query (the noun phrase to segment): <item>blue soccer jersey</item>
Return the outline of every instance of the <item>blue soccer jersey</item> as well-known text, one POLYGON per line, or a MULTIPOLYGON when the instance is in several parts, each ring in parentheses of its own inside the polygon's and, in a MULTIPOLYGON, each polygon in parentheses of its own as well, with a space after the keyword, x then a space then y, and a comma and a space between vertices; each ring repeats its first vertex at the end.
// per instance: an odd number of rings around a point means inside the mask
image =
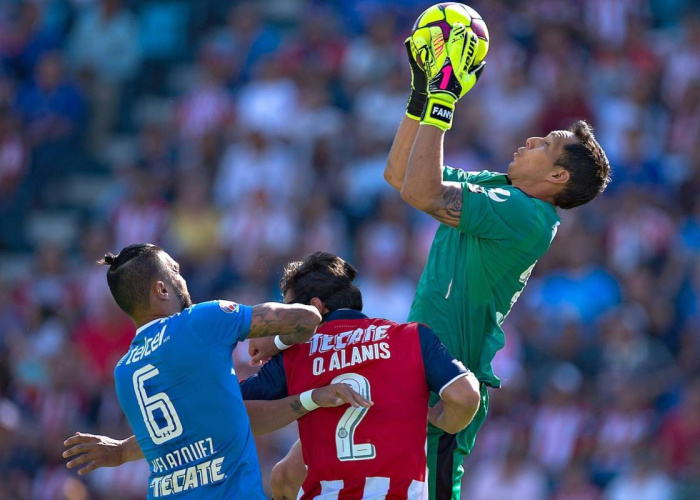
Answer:
POLYGON ((176 315, 152 321, 138 329, 129 350, 115 368, 116 389, 120 404, 128 419, 151 470, 148 498, 227 499, 264 499, 264 495, 256 450, 248 418, 232 363, 232 351, 237 343, 245 339, 249 331, 251 319, 251 307, 224 301, 213 301, 195 305, 176 315))

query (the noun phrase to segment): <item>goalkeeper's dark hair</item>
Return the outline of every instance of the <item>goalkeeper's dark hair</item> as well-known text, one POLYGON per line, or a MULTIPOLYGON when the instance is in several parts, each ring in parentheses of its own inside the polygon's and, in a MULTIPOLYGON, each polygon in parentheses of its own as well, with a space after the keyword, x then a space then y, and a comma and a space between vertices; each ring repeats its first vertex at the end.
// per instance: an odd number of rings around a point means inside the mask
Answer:
POLYGON ((595 139, 592 128, 586 121, 578 120, 569 129, 577 138, 578 142, 565 145, 561 154, 555 163, 568 171, 570 176, 565 189, 557 195, 554 201, 556 206, 566 209, 570 209, 587 203, 603 192, 610 181, 611 168, 604 151, 595 139))
POLYGON ((290 292, 292 297, 292 303, 310 304, 311 299, 315 297, 321 299, 329 311, 345 308, 361 311, 363 307, 361 290, 352 282, 357 275, 356 269, 340 257, 328 252, 316 252, 307 257, 304 261, 291 262, 285 266, 283 276, 280 281, 280 286, 283 296, 290 292))
POLYGON ((150 303, 150 287, 157 279, 167 279, 169 274, 158 254, 164 250, 160 247, 152 244, 133 244, 124 248, 117 254, 108 253, 96 263, 109 266, 107 277, 108 286, 117 304, 123 311, 132 316, 137 312, 148 308, 150 303))

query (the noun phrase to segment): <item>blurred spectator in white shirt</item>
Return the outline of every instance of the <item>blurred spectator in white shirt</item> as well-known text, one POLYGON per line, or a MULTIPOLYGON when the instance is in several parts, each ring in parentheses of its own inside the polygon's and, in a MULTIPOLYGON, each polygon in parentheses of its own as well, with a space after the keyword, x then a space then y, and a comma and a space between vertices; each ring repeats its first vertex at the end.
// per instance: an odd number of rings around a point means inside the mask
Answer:
POLYGON ((343 75, 346 83, 354 90, 369 83, 382 81, 396 71, 394 65, 396 58, 397 45, 395 36, 396 30, 396 18, 389 13, 373 15, 368 21, 366 34, 352 39, 348 46, 343 59, 343 75))
POLYGON ((265 192, 267 202, 273 205, 286 205, 297 192, 304 173, 302 165, 294 161, 293 149, 284 146, 258 129, 250 129, 237 141, 228 146, 221 160, 214 184, 214 198, 220 207, 234 207, 239 205, 255 191, 265 192))
POLYGON ((117 251, 131 244, 139 242, 149 242, 155 244, 162 244, 162 239, 167 226, 169 214, 167 206, 153 184, 143 172, 132 170, 129 176, 129 185, 126 197, 119 202, 112 214, 112 225, 114 233, 114 240, 117 251))
POLYGON ((533 457, 552 474, 556 474, 566 469, 575 455, 581 439, 587 433, 591 417, 590 412, 578 397, 580 393, 583 379, 579 370, 572 363, 559 363, 552 372, 549 385, 543 392, 543 400, 536 412, 533 420, 530 452, 533 457))
POLYGON ((652 450, 643 447, 635 453, 633 467, 613 480, 605 490, 604 500, 674 500, 675 485, 671 478, 658 467, 656 458, 652 450))
POLYGON ((243 87, 238 94, 236 102, 237 117, 242 126, 249 129, 254 129, 271 137, 288 137, 293 134, 295 127, 295 117, 298 109, 299 93, 296 83, 282 72, 281 67, 283 62, 279 56, 275 57, 269 55, 260 58, 254 71, 254 81, 243 87))
POLYGON ((545 500, 547 496, 547 481, 544 472, 534 463, 527 459, 527 444, 525 438, 521 435, 513 438, 505 458, 501 459, 488 460, 480 463, 469 475, 466 486, 462 493, 462 499, 481 500, 545 500))
POLYGON ((70 60, 73 66, 80 74, 88 89, 93 112, 90 130, 90 144, 95 148, 101 147, 104 143, 107 134, 112 131, 119 111, 121 96, 121 85, 134 77, 139 69, 141 61, 141 49, 139 43, 139 27, 137 18, 124 6, 121 0, 101 0, 98 6, 83 10, 72 32, 68 50, 70 60))

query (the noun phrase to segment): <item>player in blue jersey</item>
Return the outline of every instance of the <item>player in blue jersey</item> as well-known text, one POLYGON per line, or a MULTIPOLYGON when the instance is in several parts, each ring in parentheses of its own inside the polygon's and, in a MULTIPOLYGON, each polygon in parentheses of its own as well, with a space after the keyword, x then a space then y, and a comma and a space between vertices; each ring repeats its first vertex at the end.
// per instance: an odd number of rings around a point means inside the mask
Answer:
MULTIPOLYGON (((393 332, 382 338, 393 355, 391 360, 370 357, 352 369, 372 380, 381 402, 363 426, 365 433, 370 429, 376 446, 384 438, 382 456, 369 465, 394 482, 390 488, 395 498, 405 498, 408 483, 399 481, 396 476, 406 475, 408 456, 415 467, 410 473, 416 476, 412 489, 424 483, 425 461, 425 422, 427 414, 434 424, 452 433, 468 424, 479 405, 476 379, 450 356, 428 328, 417 324, 403 325, 367 318, 359 312, 362 308, 362 294, 352 282, 356 274, 354 268, 333 254, 319 252, 310 256, 303 262, 294 262, 288 265, 280 285, 287 303, 303 302, 312 304, 324 313, 324 330, 320 328, 315 339, 323 332, 326 337, 332 336, 333 328, 354 329, 377 321, 393 332), (372 421, 377 418, 379 423, 393 417, 396 427, 413 432, 403 434, 402 442, 398 443, 372 421), (428 386, 441 393, 443 404, 435 406, 428 415, 427 392, 428 386), (403 387, 392 379, 392 373, 398 373, 403 387), (403 465, 394 460, 397 453, 405 458, 403 465), (382 382, 390 385, 382 390, 382 382)), ((241 390, 246 399, 286 398, 288 394, 313 386, 322 385, 324 381, 313 376, 310 364, 313 360, 300 345, 298 350, 291 349, 273 358, 258 375, 242 383, 241 390), (294 368, 292 378, 286 371, 294 368)), ((103 466, 116 466, 143 456, 132 438, 121 442, 102 436, 82 436, 69 439, 66 444, 89 443, 72 447, 68 452, 80 448, 97 461, 91 470, 103 466)), ((297 491, 306 474, 298 442, 291 456, 297 458, 284 460, 288 466, 283 474, 293 474, 295 487, 277 491, 274 498, 291 498, 297 495, 287 493, 288 489, 297 491)), ((308 431, 304 447, 335 458, 336 448, 335 441, 309 439, 308 431)), ((343 475, 349 487, 352 478, 363 484, 368 471, 362 468, 343 475)), ((260 356, 279 348, 276 340, 276 348, 260 345, 260 356)), ((324 416, 319 416, 320 421, 330 418, 333 428, 338 421, 324 411, 324 416)), ((353 347, 347 346, 348 353, 343 352, 343 359, 351 359, 353 347)), ((314 404, 319 403, 315 388, 310 399, 314 404)), ((318 471, 318 459, 309 469, 318 471)), ((360 406, 362 402, 359 398, 353 406, 360 406)))
POLYGON ((264 499, 258 460, 249 421, 234 371, 231 354, 237 342, 249 338, 280 334, 287 344, 304 342, 312 336, 321 320, 319 312, 312 306, 271 303, 250 307, 226 301, 215 301, 192 305, 185 281, 180 275, 178 265, 162 248, 148 244, 126 246, 118 255, 108 254, 100 263, 109 266, 107 281, 115 301, 134 321, 137 331, 129 350, 114 369, 117 395, 151 470, 148 498, 229 499, 264 499))

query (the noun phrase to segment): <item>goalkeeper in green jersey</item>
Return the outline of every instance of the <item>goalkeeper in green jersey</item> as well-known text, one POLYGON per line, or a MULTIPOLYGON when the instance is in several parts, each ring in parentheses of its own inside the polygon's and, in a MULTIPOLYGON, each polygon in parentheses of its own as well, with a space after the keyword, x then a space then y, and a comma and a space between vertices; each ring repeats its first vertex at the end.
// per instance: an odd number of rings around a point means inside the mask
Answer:
MULTIPOLYGON (((471 424, 457 435, 449 435, 431 426, 428 431, 428 463, 431 500, 459 499, 463 458, 470 452, 488 409, 488 386, 499 387, 500 382, 491 369, 491 360, 505 342, 501 324, 521 292, 536 262, 548 249, 560 221, 556 207, 567 209, 587 203, 603 191, 609 180, 609 165, 605 154, 594 138, 590 127, 584 122, 576 122, 569 131, 555 131, 544 137, 532 137, 516 153, 507 175, 489 172, 469 173, 443 165, 443 135, 451 126, 455 105, 476 83, 484 67, 483 63, 473 68, 475 36, 462 25, 454 23, 445 51, 439 49, 439 62, 431 42, 415 46, 409 37, 406 43, 412 74, 412 88, 406 115, 399 128, 385 170, 385 179, 399 191, 404 200, 440 221, 423 275, 420 280, 408 320, 425 323, 432 328, 451 353, 475 373, 480 382, 480 407, 471 424), (420 54, 428 75, 416 64, 415 53, 420 54)), ((298 441, 285 459, 274 467, 271 481, 274 499, 295 498, 306 473, 298 441)), ((252 346, 253 361, 263 361, 277 352, 262 346, 252 346)), ((434 394, 432 404, 439 400, 434 394)))
POLYGON ((428 458, 431 500, 459 499, 463 459, 471 451, 488 409, 488 387, 500 387, 500 381, 492 371, 491 362, 505 341, 501 325, 522 291, 535 264, 548 249, 560 222, 556 208, 570 209, 589 202, 604 190, 609 181, 610 167, 604 151, 596 141, 588 124, 582 121, 574 123, 568 131, 553 131, 545 137, 531 137, 516 152, 506 174, 487 172, 467 172, 443 166, 443 136, 451 126, 455 105, 475 84, 484 68, 483 63, 473 69, 473 51, 465 50, 474 36, 455 23, 448 43, 446 60, 437 68, 432 43, 417 47, 407 40, 408 56, 412 71, 412 89, 406 115, 400 125, 388 159, 384 176, 407 203, 440 221, 415 297, 408 320, 424 323, 432 328, 451 353, 475 373, 481 384, 481 406, 472 423, 458 435, 450 435, 430 426, 428 437, 428 458), (415 54, 420 55, 428 74, 416 64, 415 54))

